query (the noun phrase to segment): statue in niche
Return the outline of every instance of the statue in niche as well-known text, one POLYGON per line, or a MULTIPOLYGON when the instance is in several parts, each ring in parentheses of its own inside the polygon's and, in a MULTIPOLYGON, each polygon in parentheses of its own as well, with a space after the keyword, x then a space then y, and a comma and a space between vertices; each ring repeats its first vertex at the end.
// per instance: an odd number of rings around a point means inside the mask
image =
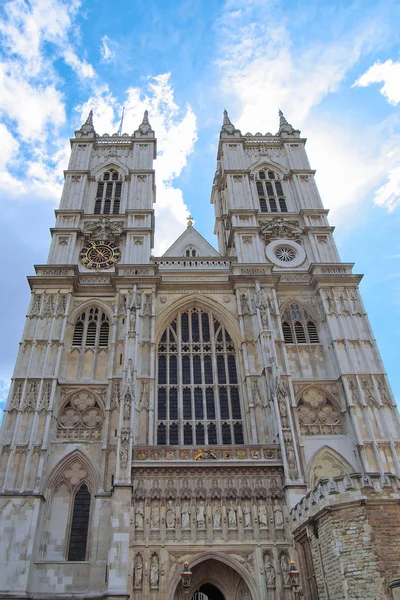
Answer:
POLYGON ((229 527, 234 528, 238 527, 237 526, 237 514, 236 516, 237 509, 233 501, 231 500, 229 504, 228 511, 228 523, 229 527))
POLYGON ((382 403, 385 403, 390 404, 390 402, 387 389, 384 382, 379 380, 378 385, 382 403))
POLYGON ((358 312, 362 313, 360 303, 356 292, 354 292, 350 299, 351 299, 352 306, 353 308, 353 312, 357 313, 358 312))
POLYGON ((292 445, 291 444, 287 444, 286 451, 287 459, 289 468, 291 469, 295 469, 296 467, 296 459, 294 449, 292 445))
POLYGON ((261 400, 261 396, 259 388, 258 381, 256 378, 253 378, 251 384, 252 388, 252 398, 253 402, 256 407, 263 407, 262 401, 261 400))
POLYGON ((347 297, 341 293, 339 296, 339 300, 340 306, 342 312, 346 312, 350 313, 349 305, 347 297))
POLYGON ((150 524, 152 529, 159 529, 160 523, 160 509, 158 504, 153 504, 151 512, 150 524))
POLYGON ((246 293, 242 293, 240 297, 240 301, 242 314, 243 316, 251 314, 248 299, 246 293))
POLYGON ((205 507, 204 502, 205 501, 201 500, 198 505, 196 511, 196 517, 197 525, 200 529, 205 527, 205 507))
POLYGON ((185 501, 182 505, 181 510, 181 525, 182 529, 186 529, 190 528, 190 506, 189 502, 185 501))
POLYGON ((256 294, 256 302, 259 309, 263 329, 268 329, 268 314, 269 300, 264 290, 260 289, 256 294))
POLYGON ((251 507, 248 502, 246 502, 243 507, 244 524, 244 528, 248 528, 251 527, 251 507))
POLYGON ((352 399, 353 403, 360 403, 360 399, 358 391, 353 381, 351 380, 349 380, 349 386, 352 399))
POLYGON ((273 509, 274 515, 274 520, 275 528, 278 529, 283 529, 284 525, 284 521, 282 509, 278 501, 275 501, 275 504, 273 509))
POLYGON ((138 553, 135 558, 134 569, 134 580, 133 584, 135 589, 142 589, 143 573, 143 561, 142 557, 140 553, 138 553))
POLYGON ((153 588, 158 588, 159 582, 159 560, 157 555, 153 554, 151 558, 150 571, 150 587, 153 588))
POLYGON ((167 529, 174 529, 175 527, 175 511, 174 506, 172 500, 168 500, 166 510, 166 525, 167 529))
POLYGON ((213 529, 220 529, 221 527, 222 511, 221 506, 219 502, 216 502, 213 507, 212 512, 213 525, 213 529))
POLYGON ((328 303, 328 310, 329 314, 336 312, 335 309, 335 303, 333 297, 328 294, 326 294, 326 296, 328 303))
POLYGON ((152 295, 150 294, 146 294, 145 297, 145 301, 143 311, 143 316, 151 316, 152 314, 152 295))
POLYGON ((144 523, 144 506, 142 502, 141 502, 136 506, 135 517, 135 528, 138 529, 143 529, 144 523))
POLYGON ((282 581, 284 586, 290 586, 290 582, 289 567, 287 556, 284 554, 282 554, 280 560, 281 573, 282 577, 282 581))
POLYGON ((258 507, 258 518, 260 527, 266 527, 268 526, 268 522, 267 509, 265 504, 264 503, 260 503, 258 507))
POLYGON ((275 583, 276 577, 275 570, 274 566, 272 562, 271 556, 267 553, 265 556, 264 563, 265 576, 266 582, 268 587, 273 588, 275 588, 275 583))

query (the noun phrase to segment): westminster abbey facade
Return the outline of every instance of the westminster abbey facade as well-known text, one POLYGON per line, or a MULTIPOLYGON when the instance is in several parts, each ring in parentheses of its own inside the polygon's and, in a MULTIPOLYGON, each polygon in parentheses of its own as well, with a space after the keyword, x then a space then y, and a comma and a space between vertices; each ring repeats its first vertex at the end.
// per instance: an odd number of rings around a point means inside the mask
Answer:
POLYGON ((340 260, 307 156, 304 138, 280 115, 278 134, 240 133, 224 113, 210 202, 214 205, 218 252, 195 229, 192 222, 162 257, 153 257, 156 138, 147 114, 134 134, 97 135, 91 114, 71 141, 71 155, 47 261, 29 279, 32 295, 0 435, 0 599, 59 599, 178 600, 188 598, 239 600, 346 599, 397 599, 400 570, 400 427, 398 413, 358 288, 361 276, 340 260), (182 574, 185 560, 192 576, 188 589, 183 589, 182 574))

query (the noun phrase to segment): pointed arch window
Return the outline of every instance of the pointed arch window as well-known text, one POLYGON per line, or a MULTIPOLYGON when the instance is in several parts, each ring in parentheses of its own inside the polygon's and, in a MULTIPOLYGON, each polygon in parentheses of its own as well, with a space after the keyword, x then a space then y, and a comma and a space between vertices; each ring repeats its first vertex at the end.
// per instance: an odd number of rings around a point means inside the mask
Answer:
POLYGON ((284 312, 282 316, 282 328, 284 340, 286 344, 320 344, 317 327, 315 323, 308 314, 306 310, 302 309, 299 304, 293 303, 284 312))
POLYGON ((156 409, 157 413, 157 445, 193 445, 244 444, 243 421, 238 379, 235 347, 227 331, 211 312, 207 312, 196 308, 193 308, 178 314, 165 330, 158 346, 158 377, 156 409))
POLYGON ((85 561, 86 556, 89 522, 91 499, 91 495, 87 486, 84 482, 79 488, 75 495, 73 509, 71 524, 68 554, 68 561, 85 561))
POLYGON ((109 323, 107 315, 97 307, 92 307, 82 312, 76 321, 74 331, 72 345, 79 347, 107 347, 109 338, 109 323))
POLYGON ((98 182, 97 187, 94 209, 94 214, 119 214, 120 210, 121 197, 122 193, 122 177, 115 169, 110 169, 103 174, 98 182))
POLYGON ((260 170, 256 175, 256 186, 261 212, 288 212, 286 200, 283 191, 282 184, 277 173, 270 171, 260 170))

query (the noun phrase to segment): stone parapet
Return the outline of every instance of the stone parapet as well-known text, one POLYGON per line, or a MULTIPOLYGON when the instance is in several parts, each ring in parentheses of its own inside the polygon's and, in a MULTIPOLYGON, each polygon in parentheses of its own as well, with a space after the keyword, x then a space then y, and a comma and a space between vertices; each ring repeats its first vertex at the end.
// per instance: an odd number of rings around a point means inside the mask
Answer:
POLYGON ((351 473, 353 474, 334 477, 333 480, 323 479, 294 506, 290 512, 294 531, 313 519, 322 511, 327 511, 354 503, 364 504, 368 501, 388 499, 395 500, 400 500, 400 481, 394 474, 387 473, 383 481, 378 473, 370 473, 364 477, 359 473, 351 473))

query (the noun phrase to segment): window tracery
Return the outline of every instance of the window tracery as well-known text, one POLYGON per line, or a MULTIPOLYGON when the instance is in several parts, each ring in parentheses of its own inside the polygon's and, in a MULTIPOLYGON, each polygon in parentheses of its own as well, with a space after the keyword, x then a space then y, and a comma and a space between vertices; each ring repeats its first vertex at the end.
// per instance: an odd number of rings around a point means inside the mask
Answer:
POLYGON ((89 347, 108 347, 109 331, 109 320, 105 313, 97 307, 92 307, 81 313, 75 325, 72 346, 89 347))
POLYGON ((256 174, 256 186, 261 212, 288 212, 286 200, 283 191, 282 184, 277 173, 271 170, 267 171, 263 169, 256 174))
POLYGON ((282 328, 285 344, 316 344, 320 343, 317 328, 315 323, 304 308, 303 310, 298 303, 292 303, 284 312, 282 316, 282 328))
POLYGON ((104 173, 98 182, 96 194, 94 210, 94 214, 119 214, 122 191, 122 177, 115 169, 110 169, 104 173))
POLYGON ((158 348, 157 424, 157 443, 161 445, 170 445, 181 444, 185 445, 244 444, 244 438, 235 349, 229 334, 212 313, 194 308, 178 314, 163 333, 158 348))
POLYGON ((310 388, 303 393, 297 405, 297 410, 301 433, 304 435, 335 435, 343 433, 343 427, 341 419, 340 410, 334 402, 325 394, 322 391, 315 388, 310 388))
POLYGON ((104 417, 103 411, 95 396, 86 390, 79 390, 71 396, 63 406, 58 417, 57 436, 63 439, 100 439, 102 430, 102 425, 104 417))

